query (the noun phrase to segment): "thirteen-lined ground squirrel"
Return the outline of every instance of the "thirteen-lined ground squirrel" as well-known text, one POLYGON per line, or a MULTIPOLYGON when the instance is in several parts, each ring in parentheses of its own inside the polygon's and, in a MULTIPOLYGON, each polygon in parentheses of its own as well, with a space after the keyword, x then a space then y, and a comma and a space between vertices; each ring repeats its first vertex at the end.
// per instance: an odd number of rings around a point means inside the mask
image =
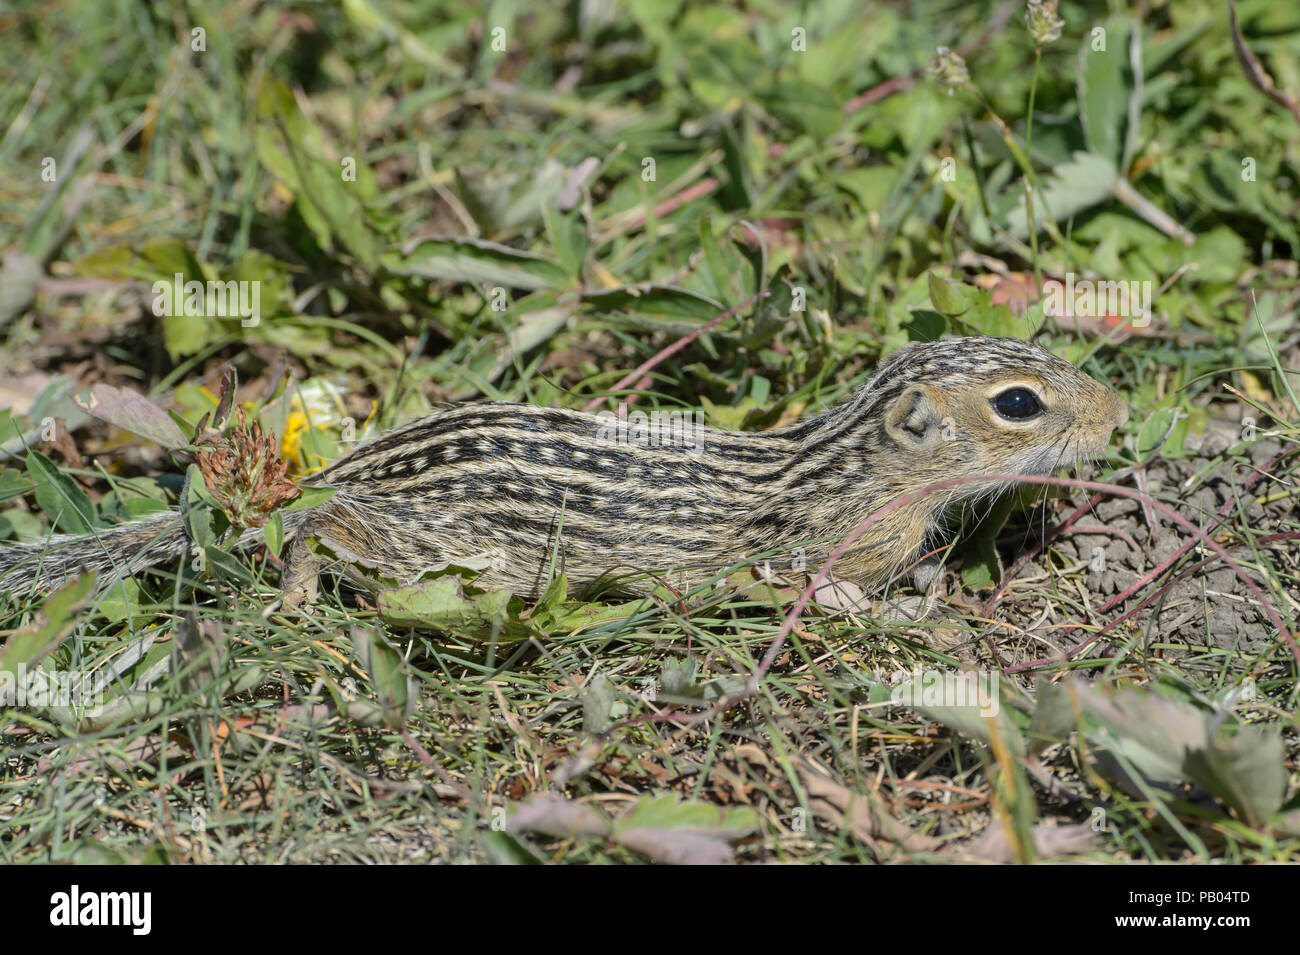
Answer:
MULTIPOLYGON (((284 512, 286 538, 294 541, 296 587, 311 588, 302 571, 311 538, 345 561, 364 565, 402 583, 448 565, 486 566, 477 582, 536 597, 553 568, 578 587, 608 579, 624 592, 646 592, 671 571, 673 586, 699 584, 725 568, 770 553, 805 547, 810 568, 873 512, 902 494, 957 476, 1041 475, 1104 453, 1112 432, 1128 418, 1125 404, 1114 392, 1036 345, 1012 339, 960 338, 907 346, 887 357, 872 380, 839 406, 801 423, 768 432, 742 433, 704 428, 653 442, 609 428, 608 419, 584 412, 507 403, 473 404, 428 415, 362 446, 304 483, 336 487, 335 496, 309 509, 284 512)), ((180 519, 171 512, 85 537, 63 537, 0 549, 0 591, 52 584, 84 568, 111 577, 181 558, 190 546, 180 519)), ((835 574, 877 588, 915 559, 952 505, 992 494, 1004 485, 975 481, 925 496, 884 516, 835 567, 835 574)), ((244 534, 249 545, 261 540, 260 530, 244 534)))

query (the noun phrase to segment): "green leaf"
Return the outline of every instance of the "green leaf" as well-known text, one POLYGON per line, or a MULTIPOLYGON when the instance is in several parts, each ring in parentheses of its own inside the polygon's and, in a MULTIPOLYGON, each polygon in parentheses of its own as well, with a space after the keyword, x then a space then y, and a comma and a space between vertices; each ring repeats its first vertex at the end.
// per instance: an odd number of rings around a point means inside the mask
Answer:
POLYGON ((672 334, 685 334, 726 311, 726 306, 714 298, 682 288, 648 284, 583 293, 582 299, 585 304, 618 318, 631 327, 649 331, 660 331, 672 334))
POLYGON ((114 582, 105 592, 97 606, 98 611, 108 622, 118 623, 126 621, 139 612, 140 592, 138 583, 133 578, 125 578, 114 582))
POLYGON ((1277 727, 1241 726, 1232 734, 1222 725, 1225 716, 1165 697, 1144 688, 1126 688, 1104 692, 1088 685, 1071 683, 1069 688, 1083 713, 1087 715, 1089 741, 1098 759, 1098 766, 1134 792, 1143 788, 1130 781, 1129 765, 1144 778, 1166 785, 1181 785, 1189 781, 1196 782, 1257 827, 1265 825, 1283 806, 1287 785, 1284 744, 1277 727))
POLYGON ((281 510, 291 511, 306 509, 320 504, 334 496, 338 492, 338 487, 328 486, 317 486, 307 485, 300 488, 302 493, 290 503, 284 506, 281 510))
POLYGON ((1054 744, 1065 740, 1076 727, 1076 716, 1068 690, 1062 685, 1040 678, 1036 682, 1037 701, 1026 733, 1033 753, 1037 754, 1054 744))
MULTIPOLYGON (((714 233, 711 217, 705 215, 699 219, 699 245, 705 256, 705 267, 696 271, 690 280, 695 287, 712 301, 729 303, 742 301, 757 289, 756 272, 756 263, 743 254, 737 242, 730 238, 720 239, 714 233)), ((708 317, 714 317, 721 308, 708 317)))
POLYGON ((842 125, 844 116, 841 102, 829 91, 821 87, 796 79, 785 78, 758 95, 760 104, 784 123, 819 140, 825 139, 837 133, 842 125))
POLYGON ((1123 154, 1123 129, 1127 113, 1128 89, 1124 76, 1128 52, 1126 43, 1120 42, 1123 33, 1114 29, 1116 22, 1112 20, 1102 27, 1106 41, 1105 50, 1094 50, 1092 36, 1086 34, 1080 50, 1076 78, 1077 94, 1085 140, 1093 153, 1106 158, 1118 168, 1123 154))
POLYGON ((1178 419, 1179 409, 1175 406, 1156 409, 1150 414, 1140 428, 1136 441, 1136 450, 1140 460, 1145 460, 1162 448, 1170 436, 1178 419))
POLYGON ((1185 262, 1195 263, 1197 270, 1196 274, 1198 281, 1208 283, 1233 283, 1247 267, 1250 252, 1243 238, 1229 226, 1221 225, 1197 235, 1194 245, 1189 249, 1179 243, 1171 241, 1173 252, 1164 258, 1163 268, 1171 272, 1185 262))
POLYGON ((696 99, 710 108, 720 108, 754 88, 764 69, 762 59, 745 26, 743 14, 736 10, 728 10, 717 4, 704 5, 687 5, 685 14, 672 32, 670 46, 682 48, 687 55, 682 65, 696 99))
POLYGON ((135 520, 153 514, 165 512, 171 509, 165 501, 146 498, 132 498, 121 502, 117 510, 117 515, 126 520, 135 520))
POLYGON ((961 570, 962 582, 966 588, 977 591, 995 586, 1000 579, 1001 569, 996 552, 985 545, 974 549, 972 553, 964 557, 961 570))
POLYGON ((551 578, 544 593, 534 606, 530 614, 531 619, 537 619, 539 615, 549 615, 554 613, 556 609, 565 606, 568 588, 567 577, 562 571, 551 578))
MULTIPOLYGON (((370 270, 376 269, 385 242, 373 226, 364 203, 354 183, 343 180, 341 165, 322 158, 305 156, 295 152, 300 183, 296 196, 301 208, 312 209, 318 221, 323 222, 322 232, 326 231, 370 270)), ((348 157, 355 162, 359 162, 358 157, 348 157)))
POLYGON ((174 239, 158 239, 138 247, 127 244, 110 245, 89 253, 73 263, 73 271, 80 276, 110 279, 138 279, 150 282, 159 281, 173 282, 175 275, 180 273, 183 281, 206 279, 204 269, 192 252, 182 241, 174 239))
POLYGON ((249 586, 256 582, 248 567, 225 548, 231 547, 234 541, 228 540, 221 546, 210 544, 204 547, 204 554, 206 569, 215 579, 232 579, 249 586))
POLYGON ((29 512, 19 508, 12 508, 0 512, 0 539, 8 540, 12 539, 23 540, 36 539, 45 535, 41 522, 29 512))
POLYGON ((95 591, 95 577, 91 574, 82 574, 51 594, 42 605, 34 624, 10 634, 0 649, 0 673, 16 674, 20 664, 30 667, 58 646, 71 632, 77 620, 76 612, 86 604, 95 591))
POLYGON ((220 334, 220 320, 206 317, 181 314, 169 314, 161 317, 164 345, 170 357, 175 360, 195 354, 203 349, 220 334))
POLYGON ((679 660, 670 658, 665 661, 660 674, 660 683, 663 693, 667 696, 697 698, 703 695, 703 689, 696 682, 698 662, 694 657, 679 660))
POLYGON ((963 331, 969 334, 999 337, 1026 337, 1032 334, 1041 323, 1041 309, 1037 323, 1031 317, 1016 317, 1006 304, 993 304, 990 292, 945 278, 932 271, 927 274, 931 301, 936 311, 946 316, 963 331))
POLYGON ((621 604, 591 603, 569 601, 535 607, 529 618, 543 631, 555 630, 573 632, 601 624, 627 619, 653 609, 655 605, 649 598, 621 604))
MULTIPOLYGON (((1092 35, 1086 37, 1080 50, 1077 77, 1077 93, 1085 139, 1091 152, 1106 158, 1118 170, 1125 171, 1133 153, 1137 133, 1136 124, 1140 103, 1140 91, 1136 89, 1131 65, 1134 58, 1141 63, 1141 30, 1129 17, 1113 17, 1104 24, 1107 49, 1094 51, 1092 35)), ((1055 215, 1064 215, 1053 208, 1055 215)))
POLYGON ((487 241, 462 238, 432 238, 421 240, 397 253, 389 253, 384 258, 384 265, 394 273, 448 281, 469 283, 481 286, 500 286, 532 290, 545 288, 564 289, 572 284, 569 273, 561 264, 537 255, 487 241))
POLYGON ((259 290, 258 309, 262 320, 285 311, 284 304, 290 290, 289 265, 259 250, 248 250, 222 272, 221 278, 226 281, 257 282, 259 290))
POLYGON ((639 798, 633 808, 615 821, 615 832, 636 828, 688 828, 707 829, 729 839, 740 839, 758 830, 760 822, 757 812, 747 807, 724 809, 712 803, 700 801, 681 801, 674 795, 650 795, 639 798))
POLYGON ((508 833, 503 831, 488 830, 481 832, 480 837, 484 850, 490 862, 495 865, 544 865, 548 860, 539 857, 535 852, 508 833))
POLYGON ((367 0, 343 0, 341 7, 351 22, 358 28, 358 32, 379 48, 387 49, 391 47, 399 50, 411 60, 444 76, 461 78, 464 67, 449 60, 433 46, 382 12, 383 4, 377 5, 367 0))
POLYGON ((1001 705, 997 682, 976 671, 960 673, 944 670, 916 670, 907 681, 894 688, 891 696, 895 702, 912 708, 986 745, 992 743, 987 719, 995 719, 1001 737, 1014 755, 1023 755, 1026 747, 1022 733, 1006 707, 1001 705))
POLYGON ((206 279, 206 271, 187 245, 176 239, 160 239, 149 242, 139 248, 139 258, 148 264, 148 272, 140 277, 147 277, 151 274, 162 280, 172 281, 179 272, 185 281, 206 279))
POLYGON ((201 419, 203 415, 215 412, 218 406, 216 398, 202 386, 192 381, 187 381, 178 385, 172 394, 172 403, 177 409, 178 414, 186 421, 192 423, 185 426, 192 432, 194 423, 201 419))
MULTIPOLYGON (((1042 190, 1042 195, 1035 195, 1034 210, 1036 220, 1041 222, 1049 213, 1058 222, 1062 222, 1110 198, 1120 178, 1118 168, 1112 160, 1096 153, 1076 152, 1070 160, 1055 167, 1042 190)), ((1013 208, 1003 216, 1012 235, 1023 238, 1028 236, 1025 191, 1017 186, 1013 208)))
POLYGON ((630 811, 615 821, 612 836, 619 843, 643 853, 658 861, 674 864, 724 864, 732 861, 734 854, 730 844, 756 831, 760 825, 758 814, 748 807, 724 809, 710 803, 695 801, 681 802, 674 795, 643 796, 630 811))
POLYGON ((605 732, 613 725, 613 712, 618 699, 617 691, 604 674, 597 674, 588 681, 583 688, 582 699, 584 732, 593 736, 605 732))
POLYGON ((394 626, 431 628, 475 639, 495 639, 507 641, 525 639, 533 633, 531 627, 519 621, 508 592, 499 590, 472 596, 464 595, 459 577, 449 575, 420 581, 411 585, 382 591, 377 595, 378 610, 383 619, 394 626))
POLYGON ((372 270, 377 266, 384 241, 365 203, 373 192, 373 178, 358 156, 342 157, 350 160, 356 175, 355 181, 344 179, 344 164, 326 157, 325 138, 319 127, 302 113, 292 92, 282 81, 266 77, 258 92, 258 126, 253 137, 259 161, 278 179, 294 192, 297 208, 322 250, 333 251, 336 242, 354 255, 363 265, 372 270))
POLYGON ((727 300, 731 276, 735 272, 725 261, 716 238, 713 232, 711 218, 706 215, 699 218, 698 227, 700 248, 703 253, 706 268, 703 272, 704 276, 710 280, 707 284, 712 287, 706 290, 717 300, 727 300))
POLYGON ((727 430, 740 430, 747 416, 758 408, 757 402, 751 397, 747 395, 735 405, 718 405, 705 396, 700 394, 699 399, 700 404, 711 420, 727 430))
POLYGON ((1249 725, 1241 727, 1231 736, 1209 730, 1205 746, 1188 752, 1184 765, 1189 775, 1224 803, 1237 811, 1253 826, 1262 827, 1281 809, 1288 787, 1285 744, 1276 726, 1249 725))
POLYGON ((280 556, 284 538, 284 531, 283 518, 280 511, 276 511, 263 529, 265 542, 270 553, 276 558, 280 556))
POLYGON ((85 491, 73 480, 60 472, 50 459, 37 451, 31 450, 27 459, 27 473, 35 483, 35 495, 37 503, 58 530, 70 533, 88 533, 96 524, 96 510, 85 491))
POLYGON ((213 508, 219 508, 220 506, 209 490, 197 464, 191 463, 187 468, 185 479, 185 492, 182 496, 182 501, 193 502, 200 501, 213 508))
POLYGON ((1017 502, 1016 495, 1009 493, 998 498, 986 508, 973 527, 962 532, 962 577, 965 585, 974 590, 994 586, 1001 580, 1002 566, 995 542, 1017 502))
POLYGON ((13 418, 12 409, 5 408, 0 411, 0 447, 10 442, 21 445, 22 441, 23 428, 13 418))
POLYGON ((361 668, 368 674, 374 695, 374 700, 357 700, 349 702, 346 710, 348 717, 366 725, 380 725, 399 729, 413 713, 418 702, 418 685, 402 657, 378 632, 366 628, 354 627, 351 632, 354 649, 361 668))
MULTIPOLYGON (((209 272, 182 241, 171 239, 159 239, 140 246, 118 245, 91 252, 74 263, 74 271, 83 276, 116 279, 139 279, 154 284, 161 282, 173 287, 179 274, 181 284, 191 281, 206 282, 210 277, 209 272)), ((150 291, 150 306, 160 316, 166 349, 173 359, 195 353, 222 334, 222 321, 207 317, 186 315, 178 303, 173 302, 169 310, 163 309, 166 304, 160 291, 150 291)))
POLYGON ((980 290, 942 277, 932 271, 927 274, 931 302, 937 311, 948 316, 961 315, 980 302, 980 290))
POLYGON ((551 203, 543 203, 542 211, 546 229, 560 266, 575 283, 580 283, 583 265, 591 241, 579 209, 563 214, 551 203))
POLYGON ((181 514, 190 540, 200 548, 205 548, 214 541, 215 536, 212 525, 212 515, 214 510, 219 511, 220 507, 207 489, 200 470, 196 464, 190 464, 187 470, 184 492, 181 499, 181 514))
POLYGON ((0 468, 0 502, 29 493, 35 485, 30 481, 23 477, 21 473, 13 469, 5 468, 0 468))
POLYGON ((859 205, 864 212, 880 211, 894 188, 898 182, 900 174, 898 170, 888 165, 880 165, 855 168, 836 173, 834 180, 839 187, 844 189, 857 198, 859 205))

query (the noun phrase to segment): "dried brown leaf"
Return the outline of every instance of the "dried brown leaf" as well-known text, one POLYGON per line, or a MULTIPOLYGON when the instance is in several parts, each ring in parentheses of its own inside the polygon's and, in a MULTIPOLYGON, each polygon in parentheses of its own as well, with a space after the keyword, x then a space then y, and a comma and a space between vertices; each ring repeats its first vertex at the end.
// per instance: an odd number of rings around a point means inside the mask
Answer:
POLYGON ((602 813, 583 804, 566 799, 553 793, 540 793, 523 802, 509 818, 508 829, 513 832, 533 832, 557 838, 603 837, 610 832, 610 822, 602 813))
MULTIPOLYGON (((1080 854, 1095 849, 1098 844, 1098 834, 1088 825, 1053 826, 1038 824, 1032 828, 1031 837, 1033 842, 1035 858, 1040 860, 1080 854)), ((1016 861, 1016 854, 1000 818, 995 816, 989 826, 974 840, 962 848, 959 855, 971 859, 1002 864, 1010 864, 1016 861)))
POLYGON ((911 832, 906 825, 891 815, 873 794, 854 791, 835 780, 819 768, 806 763, 797 767, 802 782, 808 793, 811 808, 829 824, 845 830, 879 854, 881 849, 876 840, 883 840, 914 852, 934 851, 939 845, 939 841, 930 837, 911 832))

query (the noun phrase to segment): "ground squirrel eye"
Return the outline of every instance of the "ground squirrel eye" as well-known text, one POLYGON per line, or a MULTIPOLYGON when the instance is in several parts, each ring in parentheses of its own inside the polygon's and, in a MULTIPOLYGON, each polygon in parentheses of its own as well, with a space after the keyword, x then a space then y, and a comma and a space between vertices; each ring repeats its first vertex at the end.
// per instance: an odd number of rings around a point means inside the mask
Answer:
POLYGON ((1044 410, 1042 404, 1034 393, 1027 388, 1018 387, 1007 390, 992 398, 992 403, 998 414, 1007 419, 1017 421, 1027 420, 1037 416, 1044 410))

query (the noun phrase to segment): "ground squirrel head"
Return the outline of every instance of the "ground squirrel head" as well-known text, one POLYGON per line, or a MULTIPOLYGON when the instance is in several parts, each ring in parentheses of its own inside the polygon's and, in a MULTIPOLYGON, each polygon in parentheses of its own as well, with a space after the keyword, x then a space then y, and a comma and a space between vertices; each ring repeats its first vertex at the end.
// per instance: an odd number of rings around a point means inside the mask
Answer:
MULTIPOLYGON (((967 475, 1048 476, 1063 467, 1104 454, 1113 431, 1128 419, 1127 405, 1115 392, 1037 345, 1011 338, 957 338, 910 345, 890 355, 859 398, 877 412, 879 446, 916 485, 967 475)), ((957 498, 982 493, 988 489, 972 483, 957 498)))

